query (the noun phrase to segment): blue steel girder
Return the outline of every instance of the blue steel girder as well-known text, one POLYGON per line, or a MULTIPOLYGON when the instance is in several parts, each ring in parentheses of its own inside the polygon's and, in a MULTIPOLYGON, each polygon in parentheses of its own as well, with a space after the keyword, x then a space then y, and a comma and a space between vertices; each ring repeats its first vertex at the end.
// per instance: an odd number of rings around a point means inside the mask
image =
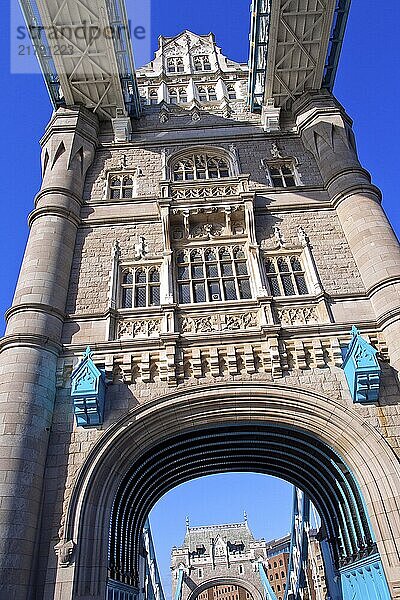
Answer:
POLYGON ((284 600, 303 600, 306 586, 306 575, 308 556, 308 540, 307 531, 310 525, 310 501, 304 492, 294 487, 293 494, 292 528, 291 537, 290 556, 284 600))
POLYGON ((249 63, 248 101, 252 110, 260 110, 263 104, 270 104, 273 99, 276 106, 285 109, 290 109, 292 102, 306 90, 326 88, 332 91, 337 70, 351 0, 253 0, 252 8, 249 63))
POLYGON ((101 119, 108 120, 124 114, 134 117, 140 116, 140 100, 136 79, 129 27, 124 0, 97 0, 87 3, 77 0, 19 0, 25 20, 33 42, 41 69, 54 107, 82 104, 100 115, 101 119), (60 51, 61 46, 66 50, 60 51))

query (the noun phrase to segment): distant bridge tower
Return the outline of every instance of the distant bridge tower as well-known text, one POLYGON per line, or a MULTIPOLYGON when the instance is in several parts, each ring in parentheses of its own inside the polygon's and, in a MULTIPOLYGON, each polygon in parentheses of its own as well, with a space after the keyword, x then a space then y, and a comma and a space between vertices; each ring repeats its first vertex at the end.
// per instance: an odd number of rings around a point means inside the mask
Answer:
POLYGON ((202 526, 195 527, 187 526, 185 537, 182 546, 173 549, 171 556, 172 586, 172 600, 225 600, 229 598, 237 600, 262 600, 264 596, 264 590, 259 571, 259 563, 263 564, 266 569, 267 559, 267 549, 265 540, 256 540, 253 535, 246 520, 242 523, 202 526))

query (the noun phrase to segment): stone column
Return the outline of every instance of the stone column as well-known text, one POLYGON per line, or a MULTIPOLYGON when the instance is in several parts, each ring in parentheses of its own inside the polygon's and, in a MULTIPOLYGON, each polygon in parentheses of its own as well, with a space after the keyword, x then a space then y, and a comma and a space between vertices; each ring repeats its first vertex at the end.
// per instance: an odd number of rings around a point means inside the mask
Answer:
POLYGON ((372 184, 368 172, 360 166, 357 155, 351 121, 341 106, 328 91, 304 94, 294 105, 293 110, 299 131, 305 145, 313 154, 319 166, 326 188, 335 207, 367 292, 373 306, 378 324, 387 342, 391 365, 398 373, 400 369, 400 247, 395 234, 382 208, 380 191, 372 184))
POLYGON ((84 182, 87 170, 93 159, 97 142, 98 125, 96 116, 81 108, 58 109, 53 116, 42 141, 43 184, 35 202, 35 208, 29 217, 30 233, 12 307, 7 314, 7 330, 0 346, 0 597, 21 600, 34 597, 35 583, 35 556, 39 525, 44 471, 55 393, 56 362, 59 351, 72 261, 80 215, 84 182))

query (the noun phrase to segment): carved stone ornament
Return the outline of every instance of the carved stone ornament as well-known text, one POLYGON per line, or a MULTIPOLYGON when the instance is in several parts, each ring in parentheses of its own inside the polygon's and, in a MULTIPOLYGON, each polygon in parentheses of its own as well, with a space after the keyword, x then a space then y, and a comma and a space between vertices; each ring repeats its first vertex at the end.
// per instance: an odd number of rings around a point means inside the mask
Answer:
POLYGON ((142 319, 138 320, 121 320, 118 324, 118 338, 129 338, 142 337, 146 338, 158 336, 161 331, 161 319, 142 319))
POLYGON ((278 321, 283 325, 305 325, 311 323, 318 323, 319 320, 317 311, 315 306, 308 307, 290 307, 277 310, 278 321))
POLYGON ((146 254, 148 254, 149 249, 145 239, 143 236, 140 236, 137 244, 135 244, 135 259, 139 260, 145 258, 146 254))
POLYGON ((66 542, 60 541, 54 548, 55 552, 58 557, 59 564, 61 568, 66 568, 70 566, 72 562, 75 546, 74 542, 71 540, 66 542))
POLYGON ((274 142, 271 147, 270 151, 273 158, 283 158, 282 152, 281 150, 275 142, 274 142))
POLYGON ((196 122, 200 121, 201 117, 201 116, 198 110, 194 109, 196 110, 193 110, 192 115, 191 114, 192 121, 196 122))
POLYGON ((159 118, 160 123, 164 123, 168 122, 169 118, 169 115, 167 111, 162 110, 160 113, 159 118))

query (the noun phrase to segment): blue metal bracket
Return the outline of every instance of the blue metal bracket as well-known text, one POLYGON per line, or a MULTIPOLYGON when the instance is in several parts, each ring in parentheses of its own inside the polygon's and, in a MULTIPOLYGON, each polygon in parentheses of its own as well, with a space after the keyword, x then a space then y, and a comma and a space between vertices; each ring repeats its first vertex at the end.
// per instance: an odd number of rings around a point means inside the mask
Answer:
POLYGON ((71 394, 73 401, 77 426, 87 427, 100 425, 103 423, 106 387, 105 378, 105 373, 97 368, 92 359, 92 352, 88 346, 82 360, 71 376, 72 387, 71 394))
POLYGON ((381 369, 376 356, 377 352, 366 340, 362 338, 357 328, 353 326, 351 331, 352 335, 352 339, 347 349, 344 353, 343 368, 352 396, 354 403, 366 403, 377 402, 379 398, 380 380, 381 369))
POLYGON ((352 564, 351 566, 340 570, 343 595, 343 600, 390 600, 391 596, 385 576, 379 555, 375 555, 352 564))

